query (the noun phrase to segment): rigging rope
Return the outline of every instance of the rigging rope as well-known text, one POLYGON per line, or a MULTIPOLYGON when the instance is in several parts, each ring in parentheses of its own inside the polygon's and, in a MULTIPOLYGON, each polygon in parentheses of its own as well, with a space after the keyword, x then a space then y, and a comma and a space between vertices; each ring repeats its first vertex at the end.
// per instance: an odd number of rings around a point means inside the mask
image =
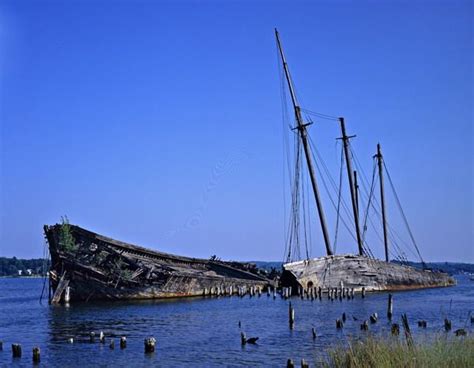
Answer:
POLYGON ((308 114, 324 119, 328 120, 339 121, 339 118, 334 116, 329 115, 316 112, 309 110, 305 108, 301 108, 301 110, 308 114))
POLYGON ((344 160, 343 151, 343 147, 341 144, 341 156, 340 163, 339 182, 338 201, 336 213, 336 218, 335 235, 334 244, 333 249, 334 247, 334 253, 338 252, 337 251, 338 227, 339 228, 340 207, 341 203, 342 185, 343 170, 344 160))
POLYGON ((389 172, 385 163, 385 160, 383 160, 383 165, 387 174, 387 178, 389 179, 389 182, 395 198, 397 205, 401 214, 407 229, 410 237, 417 252, 423 266, 425 267, 426 265, 422 257, 410 227, 407 219, 400 202, 398 195, 396 191, 389 172))

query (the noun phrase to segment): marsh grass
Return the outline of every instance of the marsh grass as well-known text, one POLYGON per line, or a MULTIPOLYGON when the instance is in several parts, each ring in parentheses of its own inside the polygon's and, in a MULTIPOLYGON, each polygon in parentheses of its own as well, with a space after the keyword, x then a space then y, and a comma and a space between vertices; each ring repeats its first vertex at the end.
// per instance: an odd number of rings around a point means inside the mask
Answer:
POLYGON ((439 337, 431 341, 419 343, 415 343, 412 347, 408 347, 405 341, 397 339, 377 339, 374 337, 370 337, 364 340, 351 341, 348 346, 335 348, 329 352, 326 360, 321 365, 325 367, 344 367, 363 368, 370 367, 383 368, 402 367, 406 368, 410 367, 474 367, 474 337, 453 338, 439 337))

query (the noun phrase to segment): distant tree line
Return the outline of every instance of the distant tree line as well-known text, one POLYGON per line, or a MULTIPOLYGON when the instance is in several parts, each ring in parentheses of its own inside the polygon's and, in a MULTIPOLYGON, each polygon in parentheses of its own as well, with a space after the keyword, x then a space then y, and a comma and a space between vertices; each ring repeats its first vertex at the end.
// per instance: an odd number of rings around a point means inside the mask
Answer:
POLYGON ((0 257, 0 277, 3 276, 45 276, 49 269, 49 260, 41 259, 18 259, 15 257, 12 258, 0 257))

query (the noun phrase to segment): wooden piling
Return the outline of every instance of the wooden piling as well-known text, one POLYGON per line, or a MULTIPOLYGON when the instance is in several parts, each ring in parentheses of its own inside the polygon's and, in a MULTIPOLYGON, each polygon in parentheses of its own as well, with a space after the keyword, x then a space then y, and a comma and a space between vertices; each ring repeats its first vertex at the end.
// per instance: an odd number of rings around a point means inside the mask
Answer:
POLYGON ((392 319, 393 311, 393 299, 392 294, 390 294, 388 295, 388 299, 387 316, 390 321, 392 319))
POLYGON ((336 319, 336 327, 337 329, 341 329, 343 328, 343 324, 342 320, 338 319, 336 319))
POLYGON ((377 322, 378 318, 378 317, 377 313, 373 313, 370 317, 370 322, 373 324, 377 322))
POLYGON ((418 321, 418 327, 422 328, 426 328, 427 326, 427 322, 425 320, 422 320, 418 321))
POLYGON ((342 321, 345 322, 346 322, 346 314, 347 313, 343 312, 342 317, 342 321))
POLYGON ((90 342, 93 343, 95 342, 95 332, 90 332, 89 337, 90 342))
POLYGON ((400 328, 398 324, 395 323, 391 325, 391 334, 395 336, 398 336, 400 332, 400 328))
POLYGON ((402 316, 402 325, 404 329, 406 339, 408 346, 412 346, 413 344, 413 340, 409 325, 407 316, 408 315, 404 314, 402 316))
POLYGON ((152 353, 155 351, 156 339, 153 337, 149 337, 144 339, 144 347, 145 353, 152 353))
POLYGON ((293 360, 289 359, 288 358, 286 367, 289 368, 294 368, 295 366, 293 360))
POLYGON ((3 351, 3 341, 0 341, 0 351, 3 351))
POLYGON ((362 298, 365 298, 365 294, 366 292, 365 287, 362 287, 362 291, 361 294, 362 298))
POLYGON ((13 358, 20 358, 22 355, 22 349, 20 344, 12 344, 12 354, 13 358))
POLYGON ((313 326, 312 331, 312 335, 313 339, 316 339, 317 336, 315 328, 313 326))
POLYGON ((304 360, 306 359, 302 359, 301 362, 301 368, 309 368, 309 364, 304 360))
POLYGON ((64 297, 64 301, 65 303, 69 303, 71 299, 71 289, 68 285, 65 289, 64 297))
POLYGON ((365 320, 361 325, 361 330, 366 331, 370 328, 369 327, 367 320, 365 320))
POLYGON ((109 345, 109 347, 112 351, 115 347, 115 344, 114 339, 111 339, 109 345))
POLYGON ((451 323, 451 321, 447 319, 445 319, 444 322, 444 327, 446 332, 450 331, 452 326, 451 323))
POLYGON ((123 335, 120 339, 120 347, 121 349, 125 349, 127 345, 127 338, 124 336, 123 335))
POLYGON ((105 343, 105 336, 103 332, 104 331, 100 331, 99 336, 99 342, 103 344, 105 343))
POLYGON ((290 302, 289 305, 289 323, 290 329, 293 329, 295 317, 295 311, 290 302))
POLYGON ((246 336, 244 332, 241 332, 241 345, 245 345, 247 342, 246 336))
POLYGON ((34 347, 32 353, 33 364, 34 363, 39 363, 41 359, 40 358, 40 348, 38 347, 34 347))

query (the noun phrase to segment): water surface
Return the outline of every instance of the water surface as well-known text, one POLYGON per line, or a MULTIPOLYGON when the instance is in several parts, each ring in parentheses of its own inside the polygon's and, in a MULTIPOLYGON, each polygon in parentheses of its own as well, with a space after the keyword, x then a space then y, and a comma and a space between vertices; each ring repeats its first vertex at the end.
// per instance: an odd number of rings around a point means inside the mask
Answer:
MULTIPOLYGON (((390 324, 386 317, 387 293, 368 294, 364 300, 358 294, 354 300, 330 301, 325 297, 320 301, 303 300, 294 297, 291 301, 295 308, 296 318, 294 329, 290 331, 288 323, 288 301, 263 295, 259 297, 215 297, 157 301, 84 303, 67 306, 50 306, 46 302, 38 303, 43 286, 43 279, 0 278, 0 338, 4 343, 4 350, 0 352, 0 366, 31 366, 32 347, 41 347, 41 365, 50 367, 81 366, 191 366, 195 367, 250 366, 285 366, 288 357, 299 363, 302 357, 313 366, 323 358, 323 351, 352 337, 362 336, 368 333, 360 331, 360 323, 376 311, 379 316, 379 323, 370 326, 370 333, 380 336, 389 334, 390 324), (155 354, 144 355, 143 339, 151 335, 158 340, 155 354), (104 331, 107 337, 107 344, 89 343, 90 331, 104 331), (257 345, 240 346, 240 330, 249 337, 256 336, 260 338, 257 345), (11 343, 22 343, 23 355, 22 359, 12 359, 11 354, 11 343), (349 317, 342 330, 336 330, 335 321, 344 311, 349 317), (127 336, 127 348, 121 351, 118 340, 120 336, 127 336), (115 350, 109 350, 109 340, 115 338, 115 350), (318 337, 312 340, 311 327, 316 329, 318 337), (67 340, 72 337, 75 344, 68 344, 67 340)), ((400 313, 407 313, 416 340, 422 340, 436 333, 443 333, 443 318, 452 319, 453 329, 466 328, 472 333, 469 316, 474 306, 474 282, 460 276, 455 287, 394 293, 394 322, 400 322, 400 313), (418 328, 416 322, 419 318, 427 320, 427 330, 418 328)))

